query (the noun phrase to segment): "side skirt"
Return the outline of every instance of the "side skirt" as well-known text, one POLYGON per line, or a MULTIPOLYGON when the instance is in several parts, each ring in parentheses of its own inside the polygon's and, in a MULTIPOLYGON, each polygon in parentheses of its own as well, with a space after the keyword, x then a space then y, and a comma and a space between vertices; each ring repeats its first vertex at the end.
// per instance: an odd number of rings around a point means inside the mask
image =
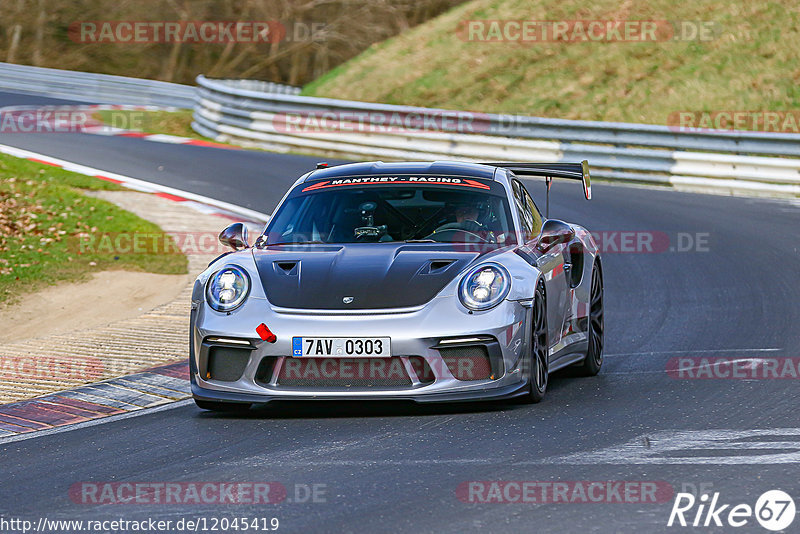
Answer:
POLYGON ((551 357, 549 372, 552 373, 570 365, 583 361, 586 356, 588 349, 588 341, 580 341, 563 348, 563 349, 551 357))

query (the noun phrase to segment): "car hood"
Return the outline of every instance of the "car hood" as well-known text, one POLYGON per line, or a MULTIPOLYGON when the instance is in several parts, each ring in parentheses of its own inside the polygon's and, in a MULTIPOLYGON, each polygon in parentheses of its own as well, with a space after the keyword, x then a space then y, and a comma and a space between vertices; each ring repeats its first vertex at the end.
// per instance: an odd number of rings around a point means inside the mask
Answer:
POLYGON ((480 251, 455 250, 452 244, 371 243, 339 245, 269 246, 252 252, 267 299, 274 306, 301 309, 350 310, 401 308, 421 305, 431 300, 466 267, 480 255, 480 251))

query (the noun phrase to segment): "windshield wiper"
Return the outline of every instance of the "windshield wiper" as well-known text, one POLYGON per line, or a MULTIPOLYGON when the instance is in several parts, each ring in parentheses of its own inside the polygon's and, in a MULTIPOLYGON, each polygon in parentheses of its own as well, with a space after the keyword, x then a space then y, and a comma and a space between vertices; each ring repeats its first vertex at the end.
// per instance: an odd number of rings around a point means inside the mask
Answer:
POLYGON ((404 241, 407 243, 438 243, 438 241, 431 239, 408 239, 404 241))

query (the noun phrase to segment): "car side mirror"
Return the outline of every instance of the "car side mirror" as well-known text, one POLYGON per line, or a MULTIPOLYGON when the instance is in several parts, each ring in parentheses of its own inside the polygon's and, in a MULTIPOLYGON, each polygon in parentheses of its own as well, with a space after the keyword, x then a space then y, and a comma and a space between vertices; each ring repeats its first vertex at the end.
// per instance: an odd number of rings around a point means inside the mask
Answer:
POLYGON ((219 240, 223 245, 231 247, 235 251, 241 250, 249 247, 248 238, 248 231, 246 225, 240 222, 229 224, 219 235, 219 240))
POLYGON ((543 225, 540 233, 538 237, 538 241, 537 248, 543 252, 551 248, 555 245, 561 243, 567 243, 573 239, 575 232, 573 228, 568 224, 562 221, 555 219, 548 219, 543 225))

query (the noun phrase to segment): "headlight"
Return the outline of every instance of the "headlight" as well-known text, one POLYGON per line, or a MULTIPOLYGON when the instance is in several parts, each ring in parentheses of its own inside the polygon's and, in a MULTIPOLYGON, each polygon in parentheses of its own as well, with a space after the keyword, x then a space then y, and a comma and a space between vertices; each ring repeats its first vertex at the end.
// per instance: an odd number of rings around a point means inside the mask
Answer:
POLYGON ((250 284, 250 279, 246 272, 241 268, 232 264, 222 269, 210 277, 206 286, 206 299, 208 303, 215 311, 226 312, 233 310, 242 304, 249 294, 250 284))
POLYGON ((474 310, 485 310, 493 307, 500 303, 509 292, 511 279, 507 270, 498 264, 483 264, 473 269, 462 279, 459 289, 459 296, 462 303, 468 308, 474 310))

